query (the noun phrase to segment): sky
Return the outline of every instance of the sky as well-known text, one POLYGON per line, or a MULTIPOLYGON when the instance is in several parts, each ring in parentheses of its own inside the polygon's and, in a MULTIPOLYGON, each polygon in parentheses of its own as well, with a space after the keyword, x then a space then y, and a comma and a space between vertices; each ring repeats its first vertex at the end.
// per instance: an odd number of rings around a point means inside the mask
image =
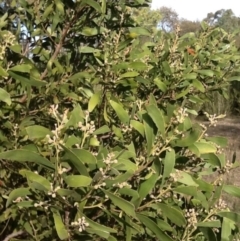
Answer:
POLYGON ((201 20, 206 17, 209 12, 213 12, 214 14, 217 10, 224 9, 232 9, 236 16, 240 17, 240 5, 238 1, 239 0, 152 0, 152 8, 154 9, 159 8, 162 6, 169 7, 175 10, 178 14, 180 18, 184 18, 193 21, 198 20, 202 21, 201 20))

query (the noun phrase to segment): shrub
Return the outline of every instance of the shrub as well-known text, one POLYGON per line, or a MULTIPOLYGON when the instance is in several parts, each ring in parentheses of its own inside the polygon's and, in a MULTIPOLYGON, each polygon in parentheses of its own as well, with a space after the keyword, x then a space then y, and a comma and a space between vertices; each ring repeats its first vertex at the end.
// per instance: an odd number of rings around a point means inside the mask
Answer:
MULTIPOLYGON (((143 7, 146 1, 65 1, 57 0, 53 2, 39 1, 22 1, 12 13, 2 16, 0 23, 5 30, 1 32, 1 129, 0 177, 1 181, 1 209, 0 222, 2 239, 8 240, 12 237, 17 237, 21 240, 144 240, 234 240, 238 234, 239 215, 230 210, 221 198, 222 191, 239 197, 239 187, 225 185, 222 180, 224 174, 239 164, 225 159, 222 149, 227 144, 225 138, 205 136, 207 127, 192 121, 187 114, 196 114, 196 107, 204 102, 207 94, 215 89, 223 92, 230 80, 229 76, 239 67, 239 55, 230 36, 221 29, 208 27, 203 21, 200 35, 188 34, 178 38, 178 28, 175 33, 167 34, 160 32, 152 36, 148 30, 136 25, 129 14, 131 8, 143 7), (29 38, 19 38, 18 31, 6 29, 13 19, 25 24, 29 38), (218 172, 218 178, 212 182, 207 182, 203 176, 218 172), (139 45, 140 36, 148 36, 149 42, 139 45), (129 38, 128 32, 136 33, 136 39, 129 38)), ((215 125, 219 116, 209 116, 210 123, 215 125)))

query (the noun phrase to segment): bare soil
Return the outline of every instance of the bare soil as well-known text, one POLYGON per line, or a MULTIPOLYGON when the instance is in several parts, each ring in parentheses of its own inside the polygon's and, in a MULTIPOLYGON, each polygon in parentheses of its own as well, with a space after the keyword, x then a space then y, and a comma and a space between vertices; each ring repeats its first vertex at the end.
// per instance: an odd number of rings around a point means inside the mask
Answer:
MULTIPOLYGON (((234 154, 235 153, 237 162, 240 162, 240 116, 239 118, 233 117, 235 118, 227 118, 223 119, 218 122, 216 127, 213 126, 209 127, 207 133, 211 136, 222 136, 227 138, 228 140, 228 145, 225 149, 226 158, 231 161, 234 154)), ((235 185, 240 187, 240 168, 236 168, 226 175, 224 182, 229 185, 235 185)), ((228 202, 229 208, 235 211, 239 211, 240 213, 240 199, 231 197, 227 194, 223 194, 224 200, 228 202)), ((200 121, 201 123, 206 124, 207 127, 209 123, 206 121, 200 121)))

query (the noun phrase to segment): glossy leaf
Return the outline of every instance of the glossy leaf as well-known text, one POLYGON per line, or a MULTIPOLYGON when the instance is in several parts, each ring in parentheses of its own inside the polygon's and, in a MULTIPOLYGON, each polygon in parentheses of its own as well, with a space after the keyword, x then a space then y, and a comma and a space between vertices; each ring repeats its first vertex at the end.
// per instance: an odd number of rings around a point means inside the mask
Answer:
POLYGON ((164 170, 162 178, 162 186, 164 183, 166 178, 168 178, 172 172, 174 168, 175 164, 175 158, 176 160, 175 151, 173 150, 169 151, 168 152, 167 150, 166 155, 163 161, 164 166, 164 170))
POLYGON ((140 184, 139 191, 138 190, 139 194, 139 195, 142 199, 146 197, 150 192, 151 194, 151 191, 155 186, 157 179, 158 181, 158 176, 156 174, 152 174, 154 175, 151 175, 151 177, 147 179, 147 180, 140 184))
POLYGON ((190 148, 189 149, 194 153, 197 155, 199 155, 209 153, 216 153, 217 149, 216 148, 213 144, 201 142, 197 142, 192 145, 188 147, 190 148))
POLYGON ((144 129, 144 125, 140 122, 135 120, 131 120, 130 123, 131 126, 136 130, 144 137, 145 136, 144 129))
POLYGON ((206 70, 196 70, 196 72, 202 75, 212 77, 214 76, 214 72, 213 71, 209 69, 204 69, 206 70))
POLYGON ((68 236, 68 232, 62 220, 60 213, 56 209, 52 209, 53 216, 56 230, 59 238, 61 239, 59 240, 64 240, 68 239, 69 235, 68 236))
POLYGON ((25 128, 28 135, 29 139, 33 140, 36 139, 42 139, 46 137, 47 135, 52 136, 53 134, 50 130, 42 126, 38 125, 31 125, 33 126, 29 126, 25 128))
POLYGON ((127 78, 132 78, 137 76, 140 74, 137 72, 128 72, 123 74, 119 77, 120 79, 127 78))
POLYGON ((151 152, 153 147, 153 145, 155 138, 155 125, 154 123, 148 115, 144 114, 143 119, 144 128, 146 140, 147 140, 147 148, 148 156, 151 152))
POLYGON ((9 69, 9 70, 14 71, 28 73, 30 73, 30 71, 32 68, 32 66, 28 64, 20 64, 22 65, 17 65, 9 69))
POLYGON ((234 212, 226 211, 221 211, 217 213, 218 216, 226 218, 231 220, 236 223, 240 223, 240 214, 234 212))
POLYGON ((99 3, 93 0, 82 0, 83 3, 87 4, 92 7, 97 11, 100 13, 102 12, 101 5, 100 7, 99 3))
POLYGON ((178 226, 182 226, 186 225, 186 220, 182 212, 181 212, 177 209, 169 205, 161 203, 158 203, 157 205, 161 210, 165 216, 171 220, 171 222, 172 222, 178 226))
POLYGON ((240 188, 236 186, 232 185, 224 185, 223 187, 223 191, 224 191, 232 196, 239 198, 240 198, 240 188))
POLYGON ((165 123, 164 118, 161 112, 157 107, 158 106, 153 105, 149 105, 148 107, 147 105, 147 111, 149 115, 152 119, 155 124, 162 135, 165 136, 165 123))
POLYGON ((124 212, 128 215, 132 217, 135 217, 136 216, 135 211, 135 209, 133 204, 127 201, 122 198, 117 196, 110 192, 105 190, 102 190, 109 198, 113 203, 115 205, 118 207, 124 212))
POLYGON ((93 94, 88 103, 88 111, 91 112, 92 112, 99 103, 100 101, 100 94, 96 93, 94 94, 93 94))
POLYGON ((129 116, 125 109, 120 104, 112 100, 110 100, 110 103, 112 107, 116 113, 118 117, 121 121, 124 124, 128 124, 129 122, 129 116))
POLYGON ((10 106, 11 104, 12 103, 10 94, 6 91, 4 89, 0 88, 0 101, 2 101, 6 103, 6 104, 10 106))
POLYGON ((137 218, 148 228, 155 234, 158 239, 158 240, 167 241, 173 241, 173 239, 172 239, 160 229, 156 223, 146 216, 141 214, 137 214, 137 218))
POLYGON ((21 149, 17 149, 19 150, 14 150, 3 152, 0 153, 0 159, 4 159, 12 161, 23 162, 32 162, 47 168, 54 169, 54 165, 47 159, 43 157, 39 154, 38 153, 27 150, 21 149))
POLYGON ((89 177, 81 175, 69 175, 71 176, 66 176, 64 179, 64 180, 69 187, 75 187, 73 188, 82 187, 86 187, 90 185, 92 181, 93 180, 89 177))
POLYGON ((221 227, 221 223, 220 220, 214 220, 216 221, 211 221, 201 222, 197 223, 197 226, 200 227, 208 227, 215 228, 213 227, 217 228, 220 228, 221 227))
POLYGON ((9 72, 8 72, 11 77, 19 81, 24 85, 26 85, 38 87, 45 86, 46 84, 46 82, 38 80, 31 79, 24 77, 25 76, 20 73, 17 73, 9 70, 9 72))
POLYGON ((20 170, 19 172, 22 176, 26 177, 29 181, 36 183, 42 186, 46 191, 50 191, 51 189, 51 185, 49 181, 44 177, 36 173, 26 170, 20 170))
POLYGON ((181 186, 179 187, 171 189, 174 191, 172 192, 174 192, 186 195, 193 196, 193 197, 197 195, 197 190, 196 186, 181 186))
POLYGON ((61 147, 65 150, 66 154, 65 155, 65 160, 67 160, 71 163, 73 164, 80 174, 81 174, 88 177, 89 175, 87 168, 85 166, 79 157, 72 151, 64 146, 61 147))
POLYGON ((102 126, 98 129, 93 132, 93 135, 98 135, 107 133, 111 131, 110 129, 107 125, 103 125, 105 126, 102 126))
POLYGON ((232 224, 230 220, 227 218, 223 218, 221 230, 221 241, 229 241, 231 236, 232 236, 232 227, 231 229, 232 224))
POLYGON ((12 189, 11 193, 10 193, 6 203, 6 208, 9 207, 10 204, 18 198, 21 197, 25 197, 32 194, 29 188, 18 188, 13 190, 12 189))

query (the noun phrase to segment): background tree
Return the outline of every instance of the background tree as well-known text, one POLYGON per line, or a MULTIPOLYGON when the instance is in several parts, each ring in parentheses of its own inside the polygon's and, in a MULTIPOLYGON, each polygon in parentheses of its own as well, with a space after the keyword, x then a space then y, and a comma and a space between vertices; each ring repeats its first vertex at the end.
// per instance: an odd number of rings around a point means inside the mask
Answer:
POLYGON ((201 25, 199 21, 192 21, 185 19, 180 19, 179 23, 180 29, 180 35, 184 35, 184 34, 192 32, 197 33, 195 32, 200 31, 201 27, 201 25))
POLYGON ((162 7, 159 9, 161 16, 161 20, 158 25, 158 27, 162 30, 166 32, 170 32, 174 30, 175 29, 177 24, 179 20, 177 12, 171 8, 166 7, 162 7))

